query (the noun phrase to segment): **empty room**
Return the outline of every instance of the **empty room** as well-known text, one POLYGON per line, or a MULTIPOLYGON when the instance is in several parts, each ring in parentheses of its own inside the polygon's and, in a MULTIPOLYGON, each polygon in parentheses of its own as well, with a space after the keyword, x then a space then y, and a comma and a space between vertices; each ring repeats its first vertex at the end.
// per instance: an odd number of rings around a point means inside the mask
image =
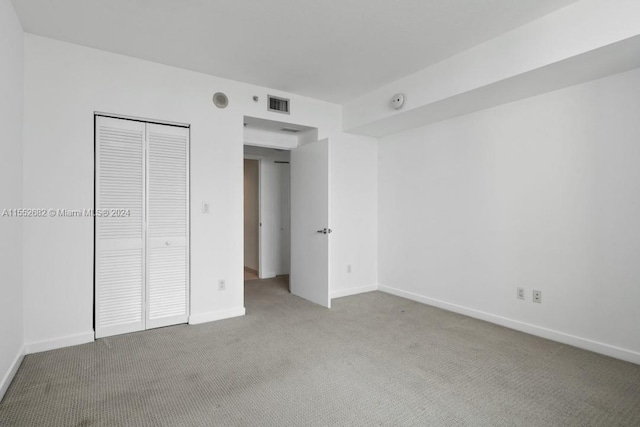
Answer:
POLYGON ((640 3, 636 0, 408 0, 287 1, 0 0, 0 426, 640 426, 640 3))

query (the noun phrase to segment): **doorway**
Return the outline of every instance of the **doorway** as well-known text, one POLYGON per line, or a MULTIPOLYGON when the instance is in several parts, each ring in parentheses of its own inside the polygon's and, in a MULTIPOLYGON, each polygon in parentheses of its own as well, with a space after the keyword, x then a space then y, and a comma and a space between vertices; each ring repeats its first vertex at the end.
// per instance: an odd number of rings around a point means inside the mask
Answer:
POLYGON ((268 279, 278 276, 288 276, 290 267, 290 174, 289 165, 290 153, 286 150, 252 146, 246 145, 244 149, 244 256, 245 280, 268 279))
MULTIPOLYGON (((287 282, 288 290, 293 294, 328 308, 331 306, 329 284, 329 243, 331 230, 329 222, 329 197, 330 143, 328 139, 318 140, 318 129, 294 124, 244 116, 244 159, 258 161, 258 194, 259 213, 258 232, 258 277, 262 280, 284 276, 291 277, 287 282)), ((246 281, 245 286, 245 296, 249 298, 247 291, 249 282, 255 290, 254 281, 246 281)), ((245 250, 250 243, 246 239, 245 235, 245 250)))

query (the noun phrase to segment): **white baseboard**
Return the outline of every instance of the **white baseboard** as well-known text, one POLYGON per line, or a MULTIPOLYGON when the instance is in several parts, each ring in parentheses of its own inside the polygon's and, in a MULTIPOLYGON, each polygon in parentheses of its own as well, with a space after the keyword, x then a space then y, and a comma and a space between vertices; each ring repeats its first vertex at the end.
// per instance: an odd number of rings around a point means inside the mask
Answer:
POLYGON ((72 346, 93 342, 96 338, 93 329, 92 331, 58 338, 42 341, 29 343, 25 344, 25 353, 29 354, 52 350, 72 346))
POLYGON ((6 373, 2 378, 0 382, 0 400, 1 402, 12 381, 24 358, 25 352, 24 346, 22 346, 16 356, 8 371, 6 373))
POLYGON ((345 289, 333 291, 331 291, 331 299, 339 298, 359 294, 378 290, 378 285, 374 283, 374 285, 352 288, 345 289))
POLYGON ((261 276, 258 278, 263 279, 267 279, 274 278, 278 275, 274 272, 263 272, 261 276))
POLYGON ((212 312, 205 313, 193 314, 189 317, 189 324, 193 325, 198 324, 220 320, 236 317, 243 316, 245 315, 246 311, 244 307, 237 307, 237 308, 212 312))
POLYGON ((540 337, 587 350, 640 365, 640 353, 626 349, 595 341, 589 339, 542 327, 481 311, 435 299, 387 286, 379 285, 377 290, 429 305, 475 318, 540 337))

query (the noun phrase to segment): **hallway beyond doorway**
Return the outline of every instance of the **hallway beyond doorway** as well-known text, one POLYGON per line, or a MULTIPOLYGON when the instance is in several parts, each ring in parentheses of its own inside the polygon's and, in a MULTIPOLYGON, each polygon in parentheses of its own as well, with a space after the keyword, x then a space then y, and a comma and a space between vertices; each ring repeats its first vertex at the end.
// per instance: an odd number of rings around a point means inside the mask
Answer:
POLYGON ((258 274, 256 270, 250 268, 245 266, 244 269, 244 279, 245 281, 258 279, 258 274))

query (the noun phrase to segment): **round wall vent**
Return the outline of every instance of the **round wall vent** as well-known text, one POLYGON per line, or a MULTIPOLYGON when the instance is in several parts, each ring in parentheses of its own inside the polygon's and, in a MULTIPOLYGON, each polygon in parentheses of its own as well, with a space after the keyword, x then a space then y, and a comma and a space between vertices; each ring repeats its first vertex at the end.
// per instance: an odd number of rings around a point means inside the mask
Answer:
POLYGON ((226 108, 228 105, 229 101, 227 95, 221 92, 218 92, 213 95, 213 102, 217 108, 226 108))

